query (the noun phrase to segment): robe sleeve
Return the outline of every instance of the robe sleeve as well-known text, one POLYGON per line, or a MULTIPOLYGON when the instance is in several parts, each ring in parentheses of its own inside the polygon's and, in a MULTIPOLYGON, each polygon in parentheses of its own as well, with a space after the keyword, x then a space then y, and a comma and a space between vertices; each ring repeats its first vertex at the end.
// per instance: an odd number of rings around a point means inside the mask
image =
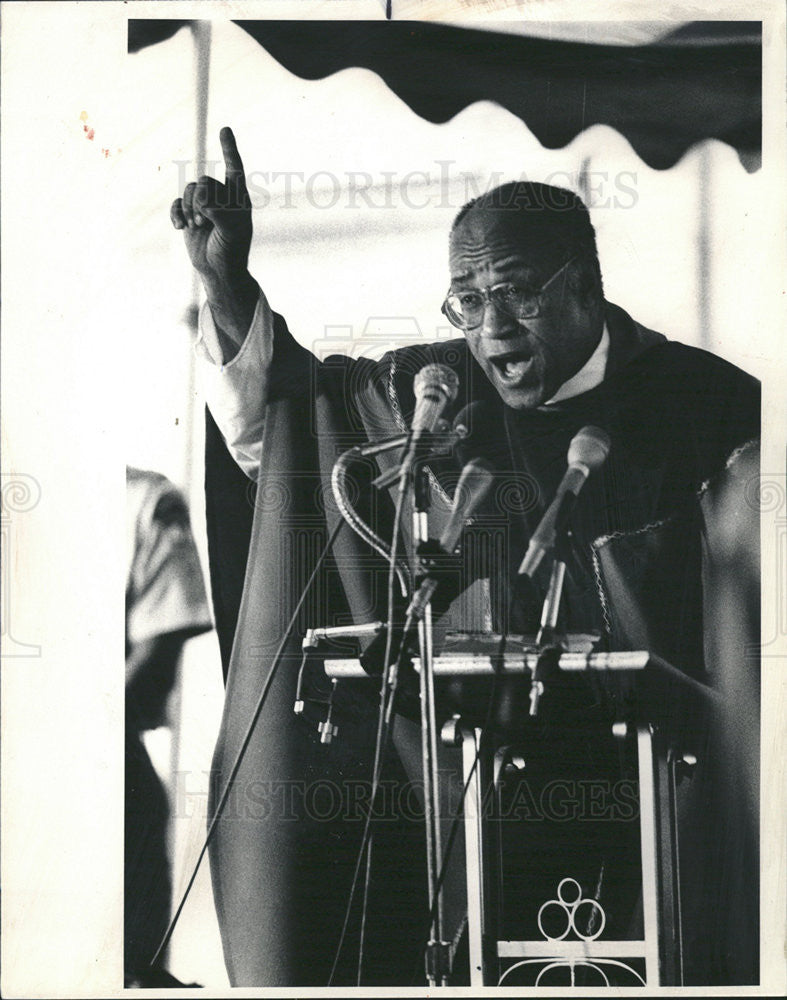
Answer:
POLYGON ((294 375, 300 374, 304 380, 309 369, 309 352, 299 346, 289 332, 285 324, 272 310, 264 294, 261 290, 250 328, 240 349, 232 360, 224 361, 210 307, 205 303, 200 311, 199 332, 195 347, 199 380, 207 405, 232 457, 248 478, 256 482, 259 472, 265 412, 272 386, 276 392, 292 384, 294 375))

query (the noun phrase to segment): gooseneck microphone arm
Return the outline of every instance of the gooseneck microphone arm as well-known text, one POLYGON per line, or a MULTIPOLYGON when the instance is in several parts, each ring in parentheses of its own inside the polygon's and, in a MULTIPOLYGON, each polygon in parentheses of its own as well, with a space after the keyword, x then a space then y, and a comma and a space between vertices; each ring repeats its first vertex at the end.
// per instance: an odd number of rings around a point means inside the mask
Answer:
MULTIPOLYGON (((364 457, 364 448, 361 446, 350 449, 344 452, 335 463, 332 471, 331 484, 337 506, 343 518, 348 524, 364 541, 387 561, 391 559, 391 548, 357 513, 350 502, 346 485, 347 474, 349 466, 354 460, 364 457)), ((397 556, 395 570, 403 597, 408 593, 408 568, 404 560, 397 556)))

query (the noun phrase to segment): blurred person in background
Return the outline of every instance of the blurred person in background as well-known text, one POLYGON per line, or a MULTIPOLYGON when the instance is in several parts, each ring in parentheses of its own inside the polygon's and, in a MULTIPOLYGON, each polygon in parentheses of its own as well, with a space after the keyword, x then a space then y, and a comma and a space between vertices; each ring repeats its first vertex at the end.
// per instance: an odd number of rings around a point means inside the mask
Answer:
POLYGON ((143 733, 171 724, 167 713, 168 698, 174 687, 183 648, 188 639, 213 628, 199 560, 190 525, 188 510, 181 492, 160 473, 126 467, 127 569, 125 608, 125 839, 124 862, 124 979, 126 987, 183 986, 160 965, 149 967, 169 923, 171 904, 171 871, 168 840, 170 807, 168 794, 143 742, 143 733))

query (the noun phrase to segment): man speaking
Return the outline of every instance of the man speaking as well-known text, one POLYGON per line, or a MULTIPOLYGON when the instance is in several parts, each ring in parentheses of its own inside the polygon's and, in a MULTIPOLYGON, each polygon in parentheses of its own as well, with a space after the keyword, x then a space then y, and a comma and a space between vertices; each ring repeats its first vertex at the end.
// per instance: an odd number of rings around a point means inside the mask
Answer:
MULTIPOLYGON (((534 635, 549 581, 548 565, 521 574, 523 556, 564 476, 569 448, 583 427, 601 427, 610 450, 573 503, 570 535, 561 552, 566 568, 558 631, 599 635, 608 650, 648 649, 723 693, 728 685, 756 687, 757 670, 743 656, 752 634, 735 633, 736 647, 709 661, 708 648, 719 619, 756 599, 756 580, 736 574, 728 556, 712 547, 717 518, 733 519, 756 547, 755 514, 743 504, 738 464, 756 455, 760 394, 755 380, 711 354, 666 340, 605 300, 593 228, 585 204, 568 190, 530 182, 511 182, 482 195, 461 209, 450 232, 448 289, 441 308, 461 338, 392 351, 381 360, 318 359, 298 344, 247 270, 252 231, 250 199, 233 133, 221 131, 225 182, 202 176, 173 203, 171 215, 206 291, 197 345, 208 405, 232 458, 258 487, 245 578, 229 666, 223 724, 214 760, 219 791, 238 752, 268 668, 321 547, 341 515, 326 497, 334 461, 350 444, 402 434, 415 410, 414 378, 426 365, 444 365, 457 376, 459 389, 442 414, 449 422, 471 402, 470 452, 493 462, 495 483, 481 512, 502 540, 475 559, 467 546, 458 584, 446 590, 439 605, 441 629, 468 633, 534 635)), ((325 747, 310 712, 324 700, 324 677, 299 678, 301 632, 307 627, 387 619, 385 572, 371 547, 347 529, 338 531, 327 567, 306 606, 237 773, 232 807, 218 824, 210 855, 213 885, 230 979, 240 986, 327 984, 339 942, 362 827, 355 790, 371 776, 377 712, 372 697, 337 691, 341 737, 325 747), (311 710, 294 717, 296 690, 311 710)), ((758 871, 752 812, 720 836, 692 820, 684 841, 691 871, 684 886, 683 948, 685 982, 746 983, 757 979, 757 896, 750 888, 733 925, 716 916, 758 871), (711 872, 733 856, 738 864, 730 882, 711 872)), ((367 926, 367 982, 407 985, 424 939, 425 917, 401 810, 378 832, 367 926)), ((563 824, 555 822, 521 834, 545 862, 522 861, 533 897, 553 883, 547 855, 564 847, 583 893, 607 907, 609 926, 618 937, 635 932, 638 902, 630 883, 630 837, 609 823, 563 824)), ((565 779, 614 774, 616 750, 609 735, 615 695, 587 682, 556 693, 546 706, 528 768, 565 779)), ((382 537, 390 537, 397 482, 392 473, 390 491, 375 491, 371 479, 396 467, 394 451, 353 474, 357 509, 382 537)), ((698 772, 684 817, 727 813, 722 789, 752 771, 742 762, 713 770, 713 738, 726 746, 723 736, 708 736, 708 763, 698 772)), ((393 787, 417 773, 420 733, 405 710, 396 720, 388 772, 393 787)), ((458 469, 456 457, 429 458, 432 488, 430 534, 438 536, 449 518, 458 469)), ((527 700, 509 692, 503 727, 527 729, 527 700)), ((334 983, 355 981, 347 946, 334 971, 334 983)), ((748 734, 741 754, 756 757, 756 733, 748 734)), ((406 518, 400 528, 405 552, 414 544, 406 518)), ((231 515, 208 496, 216 521, 231 515)))

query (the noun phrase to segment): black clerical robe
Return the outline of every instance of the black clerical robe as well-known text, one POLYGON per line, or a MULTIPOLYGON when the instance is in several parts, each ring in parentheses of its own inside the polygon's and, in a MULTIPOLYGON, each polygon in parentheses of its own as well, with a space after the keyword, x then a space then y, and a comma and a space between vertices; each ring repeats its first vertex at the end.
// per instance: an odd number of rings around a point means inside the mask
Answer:
MULTIPOLYGON (((693 676, 713 683, 720 655, 710 663, 704 653, 718 617, 718 580, 706 570, 715 563, 713 509, 709 527, 707 495, 727 475, 730 458, 759 432, 759 396, 756 381, 713 355, 667 341, 610 304, 607 309, 610 349, 604 382, 589 392, 540 410, 514 413, 503 406, 461 340, 401 349, 376 362, 332 357, 320 363, 296 343, 278 317, 257 491, 229 462, 214 427, 208 438, 207 491, 213 591, 226 668, 226 703, 214 761, 213 806, 235 757, 277 645, 325 538, 339 516, 329 488, 331 468, 341 451, 359 442, 392 435, 407 427, 414 405, 412 378, 425 363, 443 362, 456 370, 462 388, 448 419, 470 400, 482 399, 497 483, 473 529, 505 540, 472 565, 440 623, 446 628, 534 632, 545 578, 530 587, 512 582, 528 538, 564 473, 569 440, 590 422, 607 430, 613 443, 607 463, 585 486, 574 514, 561 626, 575 632, 598 632, 610 649, 651 648, 693 676)), ((302 613, 236 779, 234 792, 211 845, 211 868, 226 960, 233 985, 325 985, 339 932, 361 826, 349 800, 370 773, 374 730, 374 700, 349 690, 338 695, 342 737, 328 748, 320 745, 313 719, 292 715, 304 628, 385 619, 385 566, 350 529, 343 529, 302 613)), ((379 834, 377 851, 383 895, 369 925, 370 981, 408 985, 410 973, 402 964, 423 945, 422 887, 417 876, 419 837, 392 822, 379 834)), ((688 961, 689 982, 752 982, 756 976, 756 926, 721 923, 714 944, 698 944, 688 961)), ((352 486, 358 509, 384 535, 391 530, 392 500, 369 486, 378 468, 354 467, 352 486)), ((460 469, 451 457, 433 461, 431 534, 438 537, 460 469)), ((580 730, 588 712, 605 712, 596 690, 590 688, 571 707, 580 730)), ((725 805, 717 774, 696 782, 717 817, 725 805)), ((703 865, 696 908, 715 907, 717 886, 703 865)), ((746 846, 745 873, 756 873, 756 848, 746 830, 728 847, 746 846)), ((734 662, 751 636, 738 633, 723 654, 734 662)), ((708 858, 709 834, 693 830, 695 855, 708 858)), ((751 509, 737 499, 732 504, 752 538, 751 509)), ((730 599, 751 605, 751 586, 741 584, 730 599)), ((338 982, 351 981, 351 963, 340 971, 338 982)), ((392 761, 391 780, 402 780, 392 761)), ((403 545, 411 544, 405 519, 403 545)))

